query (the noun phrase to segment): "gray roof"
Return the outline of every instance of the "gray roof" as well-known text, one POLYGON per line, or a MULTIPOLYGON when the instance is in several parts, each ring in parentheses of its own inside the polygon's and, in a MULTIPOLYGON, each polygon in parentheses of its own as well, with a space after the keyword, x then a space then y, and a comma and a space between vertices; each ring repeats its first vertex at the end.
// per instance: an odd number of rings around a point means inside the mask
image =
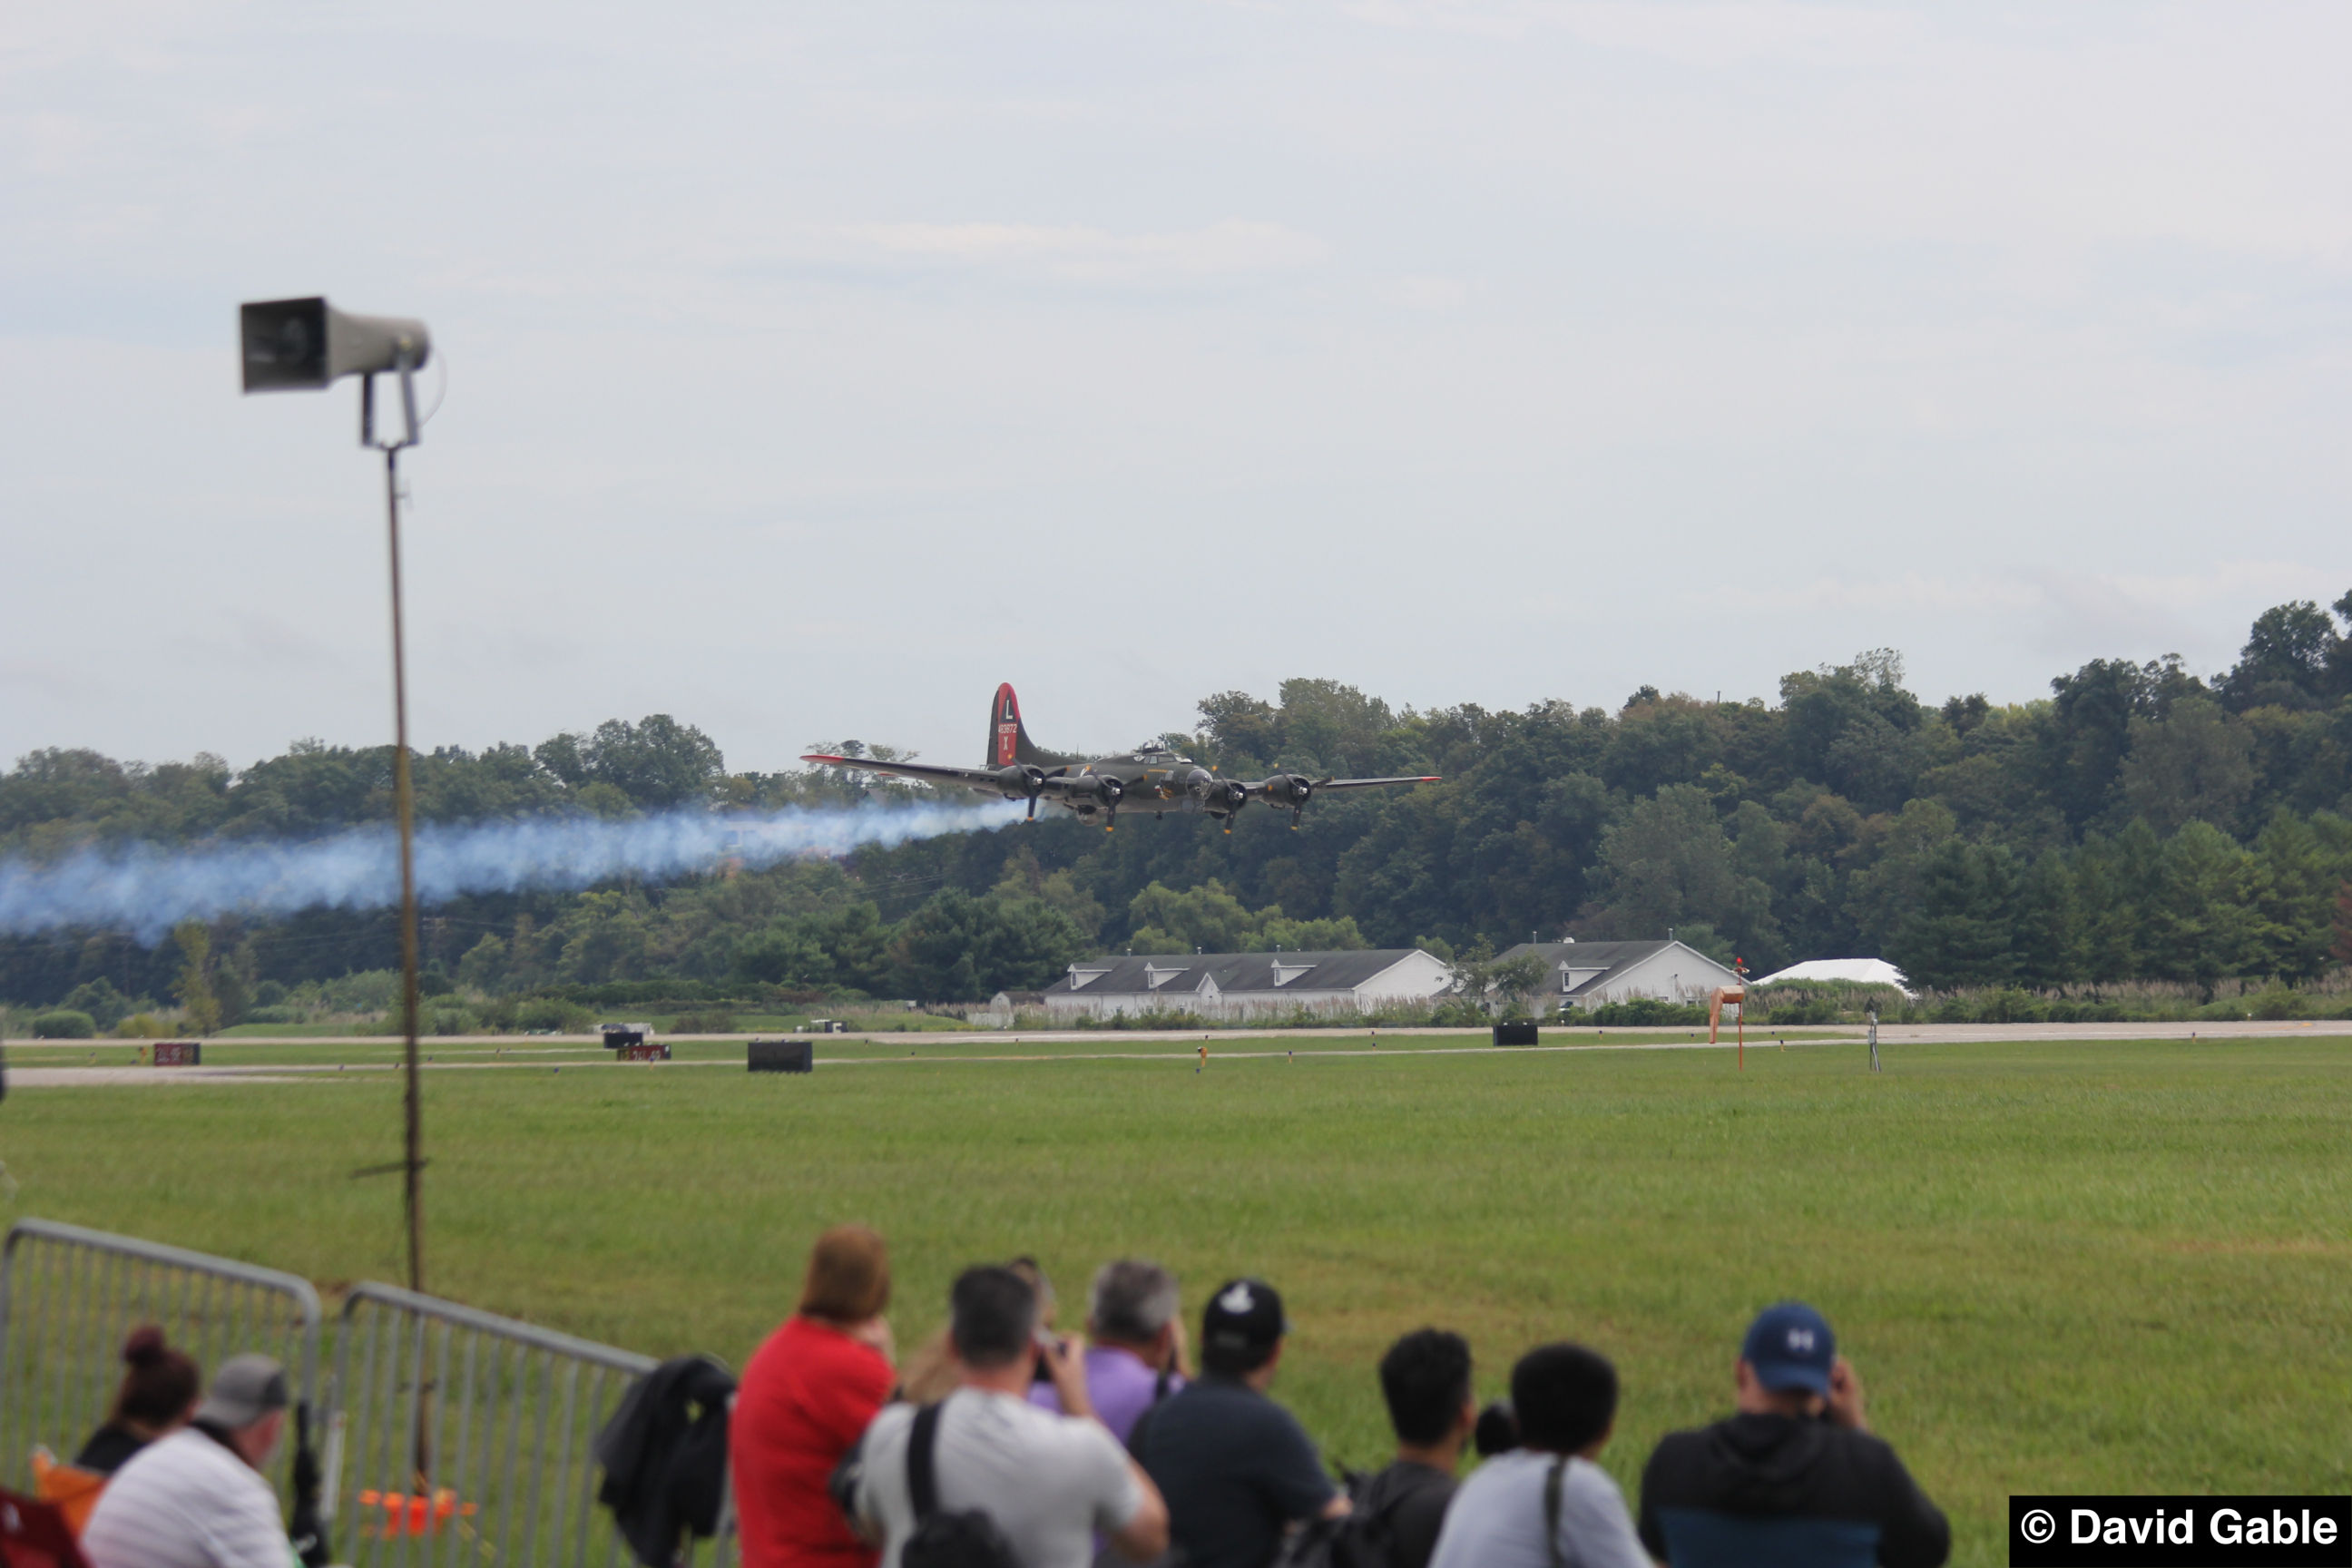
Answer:
POLYGON ((1530 955, 1544 961, 1549 974, 1545 994, 1577 996, 1605 990, 1618 974, 1667 950, 1679 949, 1710 969, 1730 976, 1734 972, 1683 943, 1669 940, 1618 942, 1520 943, 1497 955, 1501 961, 1530 955), (1597 969, 1602 972, 1570 988, 1564 984, 1563 966, 1580 971, 1597 969))
POLYGON ((1066 973, 1046 988, 1047 995, 1140 994, 1179 994, 1198 993, 1212 976, 1220 994, 1352 990, 1422 951, 1401 949, 1193 955, 1132 955, 1082 961, 1072 967, 1079 973, 1096 972, 1098 975, 1081 989, 1073 984, 1073 974, 1066 973), (1177 972, 1154 987, 1148 983, 1147 969, 1160 974, 1177 972), (1291 978, 1277 986, 1276 967, 1291 978))

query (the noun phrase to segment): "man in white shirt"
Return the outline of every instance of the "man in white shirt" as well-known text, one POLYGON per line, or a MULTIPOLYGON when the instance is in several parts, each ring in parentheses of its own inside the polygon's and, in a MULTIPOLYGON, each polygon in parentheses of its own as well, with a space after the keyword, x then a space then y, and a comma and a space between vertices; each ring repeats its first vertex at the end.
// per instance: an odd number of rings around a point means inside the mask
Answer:
POLYGON ((124 1464, 103 1491, 79 1542, 92 1568, 291 1568, 292 1553, 274 1491, 263 1474, 282 1436, 289 1399, 286 1376, 279 1363, 266 1356, 247 1353, 224 1363, 189 1426, 147 1446, 124 1464))
POLYGON ((1581 1346, 1559 1342, 1529 1352, 1513 1370, 1512 1396, 1521 1446, 1486 1460, 1455 1492, 1437 1540, 1432 1568, 1653 1568, 1614 1480, 1593 1461, 1611 1434, 1617 1399, 1616 1373, 1608 1360, 1581 1346))
MULTIPOLYGON (((1071 1347, 1043 1341, 1037 1332, 1035 1292, 1026 1280, 1005 1268, 983 1267, 965 1270, 953 1286, 950 1337, 960 1384, 940 1405, 931 1465, 939 1513, 984 1512, 1024 1568, 1089 1568, 1099 1533, 1132 1561, 1148 1562, 1167 1549, 1167 1512, 1155 1487, 1092 1413, 1082 1363, 1071 1347), (1042 1354, 1067 1415, 1053 1415, 1030 1404, 1027 1397, 1042 1354)), ((859 1473, 852 1495, 855 1513, 884 1549, 883 1568, 898 1568, 904 1545, 918 1526, 908 1459, 917 1407, 894 1403, 876 1416, 860 1443, 859 1473)))

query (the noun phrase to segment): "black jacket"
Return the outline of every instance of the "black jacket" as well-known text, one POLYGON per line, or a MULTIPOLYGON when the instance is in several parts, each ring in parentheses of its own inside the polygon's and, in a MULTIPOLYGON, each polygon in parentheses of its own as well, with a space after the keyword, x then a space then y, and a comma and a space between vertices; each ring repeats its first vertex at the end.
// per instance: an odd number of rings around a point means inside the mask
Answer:
POLYGON ((1643 1474, 1639 1531, 1650 1552, 1677 1568, 1802 1561, 1829 1564, 1883 1564, 1886 1568, 1939 1568, 1949 1554, 1949 1528, 1944 1515, 1925 1497, 1889 1446, 1874 1436, 1820 1421, 1777 1415, 1740 1415, 1700 1430, 1671 1434, 1661 1441, 1643 1474))
POLYGON ((131 1457, 147 1446, 147 1440, 140 1438, 121 1426, 110 1423, 98 1427, 71 1462, 76 1468, 100 1474, 111 1476, 131 1457))
POLYGON ((605 1472, 598 1500, 610 1508, 636 1560, 649 1568, 669 1568, 677 1556, 682 1531, 709 1538, 717 1528, 728 1478, 728 1402, 737 1388, 734 1378, 723 1366, 707 1356, 685 1356, 667 1361, 635 1383, 593 1443, 592 1455, 605 1472))

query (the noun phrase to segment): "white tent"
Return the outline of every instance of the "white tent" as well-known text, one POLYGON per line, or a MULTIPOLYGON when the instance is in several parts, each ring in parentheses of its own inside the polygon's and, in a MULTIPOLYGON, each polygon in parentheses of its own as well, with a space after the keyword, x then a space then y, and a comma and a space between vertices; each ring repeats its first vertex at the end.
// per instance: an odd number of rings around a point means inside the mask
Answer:
POLYGON ((1762 986, 1783 981, 1846 981, 1893 985, 1907 996, 1914 994, 1903 972, 1885 961, 1874 957, 1807 961, 1749 982, 1752 985, 1762 986))

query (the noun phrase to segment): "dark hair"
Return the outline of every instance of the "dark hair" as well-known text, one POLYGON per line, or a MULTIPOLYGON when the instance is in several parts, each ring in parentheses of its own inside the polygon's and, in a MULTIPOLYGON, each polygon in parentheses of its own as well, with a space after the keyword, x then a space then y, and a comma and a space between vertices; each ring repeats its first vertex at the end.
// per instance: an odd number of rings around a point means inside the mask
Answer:
POLYGON ((1512 1402, 1522 1443, 1527 1447, 1559 1453, 1576 1453, 1607 1434, 1611 1427, 1618 1399, 1618 1380, 1613 1366, 1605 1357, 1579 1344, 1561 1342, 1538 1347, 1521 1358, 1512 1373, 1512 1402))
POLYGON ((121 1357, 128 1369, 116 1394, 109 1416, 110 1422, 133 1421, 151 1427, 173 1425, 186 1416, 200 1391, 201 1376, 193 1358, 168 1346, 162 1328, 150 1324, 133 1330, 122 1347, 121 1357))
POLYGON ((1453 1431, 1473 1393, 1473 1364, 1469 1345, 1459 1334, 1426 1327, 1403 1336, 1390 1348, 1379 1364, 1379 1376, 1393 1429, 1401 1442, 1419 1446, 1436 1444, 1453 1431))
POLYGON ((1229 1378, 1241 1378, 1262 1368, 1273 1358, 1279 1344, 1249 1346, 1204 1343, 1200 1350, 1201 1365, 1205 1373, 1229 1378))
POLYGON ((846 1225, 831 1227, 820 1235, 811 1251, 798 1310, 802 1313, 846 1324, 860 1323, 876 1317, 887 1307, 891 1286, 886 1242, 878 1233, 863 1226, 846 1225))
POLYGON ((1480 1411, 1473 1435, 1473 1444, 1478 1458, 1483 1459, 1517 1449, 1520 1443, 1516 1418, 1509 1400, 1492 1401, 1480 1411))
POLYGON ((967 1364, 984 1371, 1003 1367, 1020 1359, 1031 1344, 1037 1321, 1036 1290, 1018 1272, 1002 1266, 979 1266, 964 1269, 952 1287, 950 1339, 957 1356, 967 1364))

